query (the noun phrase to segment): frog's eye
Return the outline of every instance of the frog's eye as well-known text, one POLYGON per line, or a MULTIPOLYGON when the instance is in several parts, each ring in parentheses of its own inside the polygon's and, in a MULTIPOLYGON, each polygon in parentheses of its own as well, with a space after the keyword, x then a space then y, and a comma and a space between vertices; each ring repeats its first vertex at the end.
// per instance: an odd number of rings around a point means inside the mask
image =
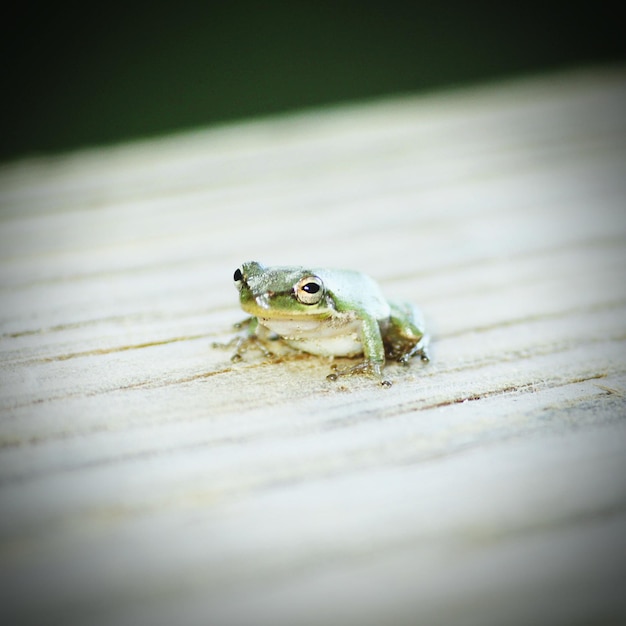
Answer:
POLYGON ((324 294, 323 283, 319 277, 315 276, 309 276, 300 280, 295 287, 294 291, 297 299, 303 304, 310 305, 317 304, 322 298, 324 294))
POLYGON ((239 268, 235 270, 233 277, 234 283, 236 288, 240 291, 241 291, 245 279, 243 273, 240 268, 239 268))

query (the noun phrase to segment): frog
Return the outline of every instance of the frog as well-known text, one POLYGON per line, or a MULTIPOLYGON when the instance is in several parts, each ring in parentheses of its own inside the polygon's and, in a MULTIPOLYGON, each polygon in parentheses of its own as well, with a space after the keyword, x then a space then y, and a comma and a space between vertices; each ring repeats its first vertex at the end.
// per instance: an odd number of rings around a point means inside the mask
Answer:
POLYGON ((334 381, 346 376, 361 375, 373 378, 386 388, 393 384, 384 374, 385 361, 392 359, 406 366, 413 357, 419 357, 424 363, 429 361, 429 335, 425 332, 422 314, 413 304, 405 302, 396 303, 386 299, 377 283, 367 274, 353 270, 314 268, 299 266, 265 266, 255 260, 244 263, 234 271, 233 280, 239 294, 240 307, 251 316, 236 325, 241 331, 229 345, 235 345, 232 361, 240 361, 245 351, 252 345, 259 349, 266 357, 273 357, 271 341, 280 340, 297 351, 324 357, 362 357, 358 363, 340 369, 335 363, 326 379, 334 381))

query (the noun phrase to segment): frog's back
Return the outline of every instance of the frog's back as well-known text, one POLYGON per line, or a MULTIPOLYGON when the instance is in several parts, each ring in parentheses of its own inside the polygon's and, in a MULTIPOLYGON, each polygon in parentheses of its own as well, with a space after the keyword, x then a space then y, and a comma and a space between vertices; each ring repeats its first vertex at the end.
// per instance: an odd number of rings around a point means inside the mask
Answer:
POLYGON ((326 290, 332 296, 338 311, 345 311, 352 310, 365 312, 377 319, 385 319, 389 317, 390 311, 389 305, 378 284, 368 275, 361 272, 350 270, 341 270, 322 268, 316 268, 311 271, 323 280, 326 290))

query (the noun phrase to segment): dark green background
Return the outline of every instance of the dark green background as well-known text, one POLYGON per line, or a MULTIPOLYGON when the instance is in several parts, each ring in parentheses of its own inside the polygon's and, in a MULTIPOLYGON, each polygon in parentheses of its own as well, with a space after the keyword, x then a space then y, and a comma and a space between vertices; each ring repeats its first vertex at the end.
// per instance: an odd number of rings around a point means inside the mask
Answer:
POLYGON ((416 2, 297 1, 287 2, 156 2, 150 3, 66 4, 30 2, 5 10, 2 44, 3 101, 0 160, 146 136, 224 121, 400 92, 413 92, 624 58, 624 28, 615 6, 576 3, 416 2))

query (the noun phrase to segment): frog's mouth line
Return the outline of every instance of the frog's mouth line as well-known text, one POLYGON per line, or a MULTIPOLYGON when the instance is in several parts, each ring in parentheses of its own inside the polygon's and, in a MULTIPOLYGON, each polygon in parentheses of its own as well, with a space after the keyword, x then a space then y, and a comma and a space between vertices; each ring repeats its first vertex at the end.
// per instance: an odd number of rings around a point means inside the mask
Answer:
POLYGON ((281 320, 300 319, 307 318, 313 321, 317 321, 326 319, 332 316, 332 312, 327 310, 321 311, 314 306, 298 305, 294 302, 295 306, 288 308, 282 308, 274 306, 270 303, 270 299, 274 294, 264 294, 241 302, 242 309, 248 313, 261 319, 272 319, 281 320))

